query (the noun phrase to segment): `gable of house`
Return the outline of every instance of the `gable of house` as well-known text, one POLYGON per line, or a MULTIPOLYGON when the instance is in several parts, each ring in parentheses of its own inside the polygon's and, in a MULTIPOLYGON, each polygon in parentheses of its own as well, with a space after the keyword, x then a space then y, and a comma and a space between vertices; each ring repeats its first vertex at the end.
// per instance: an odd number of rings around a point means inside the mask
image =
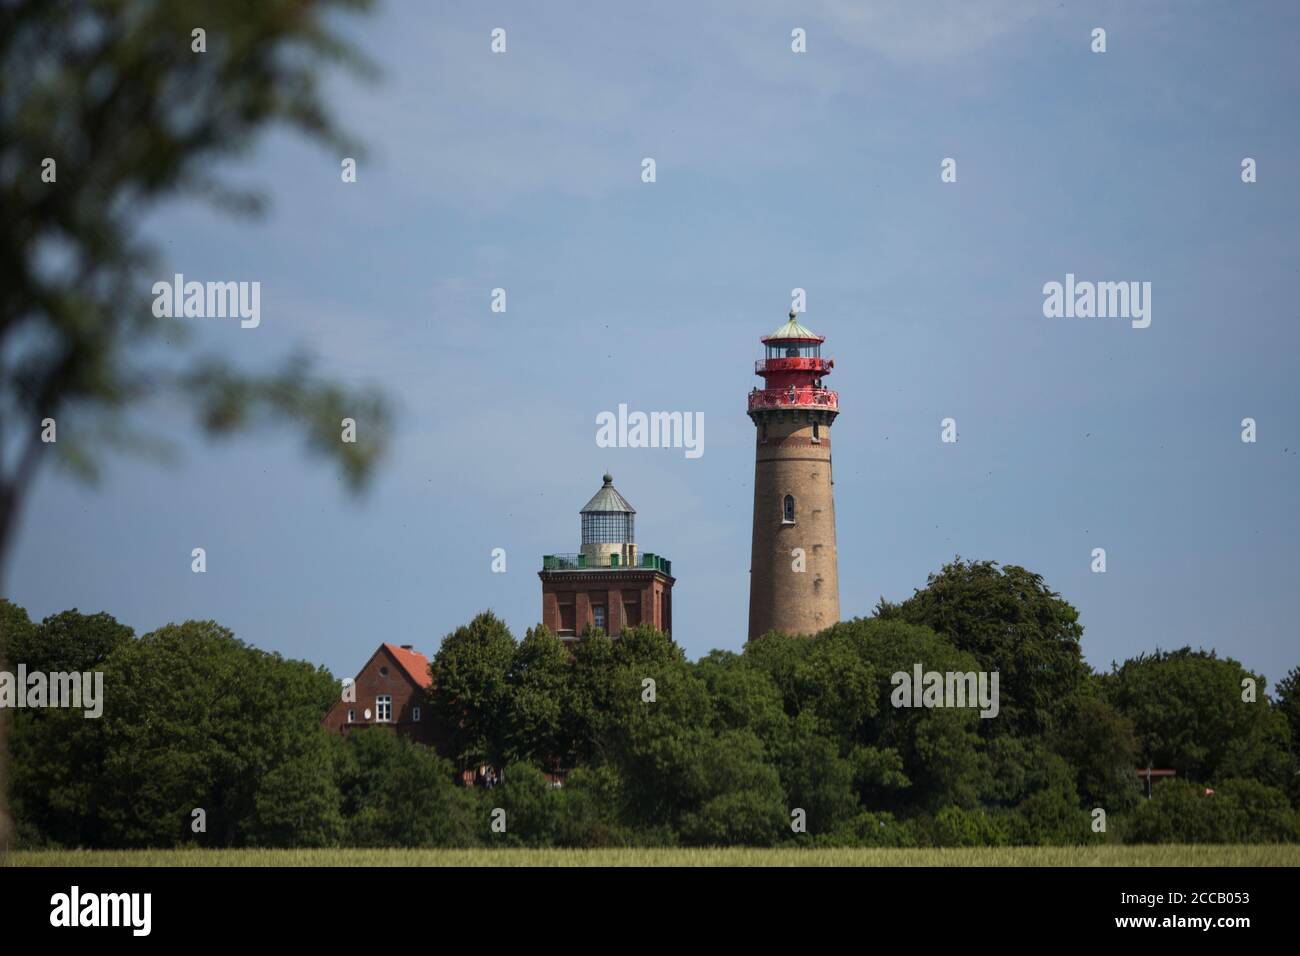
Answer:
POLYGON ((370 727, 389 727, 422 743, 431 744, 433 740, 432 726, 428 708, 427 690, 431 683, 428 659, 411 647, 382 643, 356 675, 349 695, 340 688, 340 699, 336 700, 321 722, 329 730, 345 734, 356 729, 370 727))

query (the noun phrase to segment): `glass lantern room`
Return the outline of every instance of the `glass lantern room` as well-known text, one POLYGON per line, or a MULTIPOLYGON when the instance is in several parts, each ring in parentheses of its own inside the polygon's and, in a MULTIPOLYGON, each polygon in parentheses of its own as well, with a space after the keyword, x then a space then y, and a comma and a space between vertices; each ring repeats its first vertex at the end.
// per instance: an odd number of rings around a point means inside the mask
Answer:
POLYGON ((606 473, 603 477, 603 486, 581 511, 581 540, 583 545, 620 544, 631 544, 635 542, 634 531, 635 510, 612 485, 612 476, 606 473))
POLYGON ((769 360, 787 358, 820 358, 820 343, 809 344, 790 341, 790 342, 773 341, 765 344, 765 358, 769 360))
POLYGON ((617 544, 634 543, 634 513, 598 513, 582 513, 581 541, 582 545, 612 543, 617 544))

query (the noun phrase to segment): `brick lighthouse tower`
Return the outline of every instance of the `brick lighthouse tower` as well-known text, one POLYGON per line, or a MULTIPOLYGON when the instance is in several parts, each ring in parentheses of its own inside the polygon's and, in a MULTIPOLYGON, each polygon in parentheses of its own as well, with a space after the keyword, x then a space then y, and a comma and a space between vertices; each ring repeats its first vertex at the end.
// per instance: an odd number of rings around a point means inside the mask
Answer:
POLYGON ((602 486, 581 511, 581 550, 576 553, 544 555, 540 576, 543 592, 542 619, 546 628, 566 641, 576 641, 588 625, 601 629, 611 637, 618 637, 624 628, 645 624, 669 634, 672 628, 672 586, 671 562, 663 555, 638 550, 634 534, 635 509, 613 486, 612 475, 604 474, 602 486))
POLYGON ((838 575, 831 459, 831 426, 838 413, 838 394, 823 387, 822 379, 831 372, 834 362, 820 357, 823 338, 799 323, 792 309, 788 322, 762 340, 766 356, 756 362, 755 373, 764 379, 764 387, 750 392, 747 410, 756 427, 756 452, 749 622, 750 640, 772 631, 811 635, 839 621, 838 575))

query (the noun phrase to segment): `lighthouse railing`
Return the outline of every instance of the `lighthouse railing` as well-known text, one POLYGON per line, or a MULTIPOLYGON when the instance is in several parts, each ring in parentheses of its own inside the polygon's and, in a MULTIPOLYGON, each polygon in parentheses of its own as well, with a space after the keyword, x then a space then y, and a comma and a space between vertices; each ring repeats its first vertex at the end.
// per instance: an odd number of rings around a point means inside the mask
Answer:
POLYGON ((585 570, 589 569, 638 570, 657 570, 671 576, 671 562, 664 556, 648 552, 643 552, 638 555, 638 562, 634 564, 623 563, 618 554, 604 554, 564 553, 543 555, 543 570, 560 571, 585 570))
POLYGON ((755 374, 797 371, 808 371, 828 374, 833 366, 831 360, 818 357, 775 357, 755 360, 755 374))
POLYGON ((838 410, 838 395, 835 391, 811 386, 789 386, 783 388, 755 389, 749 394, 748 405, 750 410, 761 408, 807 407, 814 407, 838 410))

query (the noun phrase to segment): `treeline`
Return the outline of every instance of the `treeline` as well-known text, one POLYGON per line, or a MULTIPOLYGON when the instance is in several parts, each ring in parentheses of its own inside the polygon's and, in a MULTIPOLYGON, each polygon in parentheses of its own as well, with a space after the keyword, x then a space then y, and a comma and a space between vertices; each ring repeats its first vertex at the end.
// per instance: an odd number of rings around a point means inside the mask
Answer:
POLYGON ((1175 842, 1300 841, 1300 670, 1294 670, 1268 695, 1263 678, 1230 659, 1190 648, 1139 655, 1105 673, 1093 673, 1082 659, 1077 612, 1024 568, 958 560, 902 604, 879 603, 874 617, 841 623, 812 638, 768 635, 737 653, 716 651, 693 663, 666 636, 645 627, 625 632, 617 642, 592 630, 570 649, 541 627, 518 639, 490 612, 445 637, 432 665, 431 717, 447 732, 445 755, 377 729, 340 737, 319 727, 340 686, 326 670, 251 648, 214 622, 185 622, 138 637, 108 616, 64 612, 35 625, 19 607, 0 601, 0 658, 38 670, 104 671, 105 716, 90 721, 74 710, 13 711, 9 791, 20 846, 364 846, 786 844, 897 846, 1175 842), (924 671, 999 672, 999 715, 983 720, 973 708, 895 708, 891 675, 924 671), (503 769, 504 783, 492 789, 459 787, 460 770, 485 763, 503 769), (1149 801, 1135 767, 1176 769, 1176 781, 1157 783, 1149 801), (544 772, 564 771, 563 787, 553 787, 544 772))

